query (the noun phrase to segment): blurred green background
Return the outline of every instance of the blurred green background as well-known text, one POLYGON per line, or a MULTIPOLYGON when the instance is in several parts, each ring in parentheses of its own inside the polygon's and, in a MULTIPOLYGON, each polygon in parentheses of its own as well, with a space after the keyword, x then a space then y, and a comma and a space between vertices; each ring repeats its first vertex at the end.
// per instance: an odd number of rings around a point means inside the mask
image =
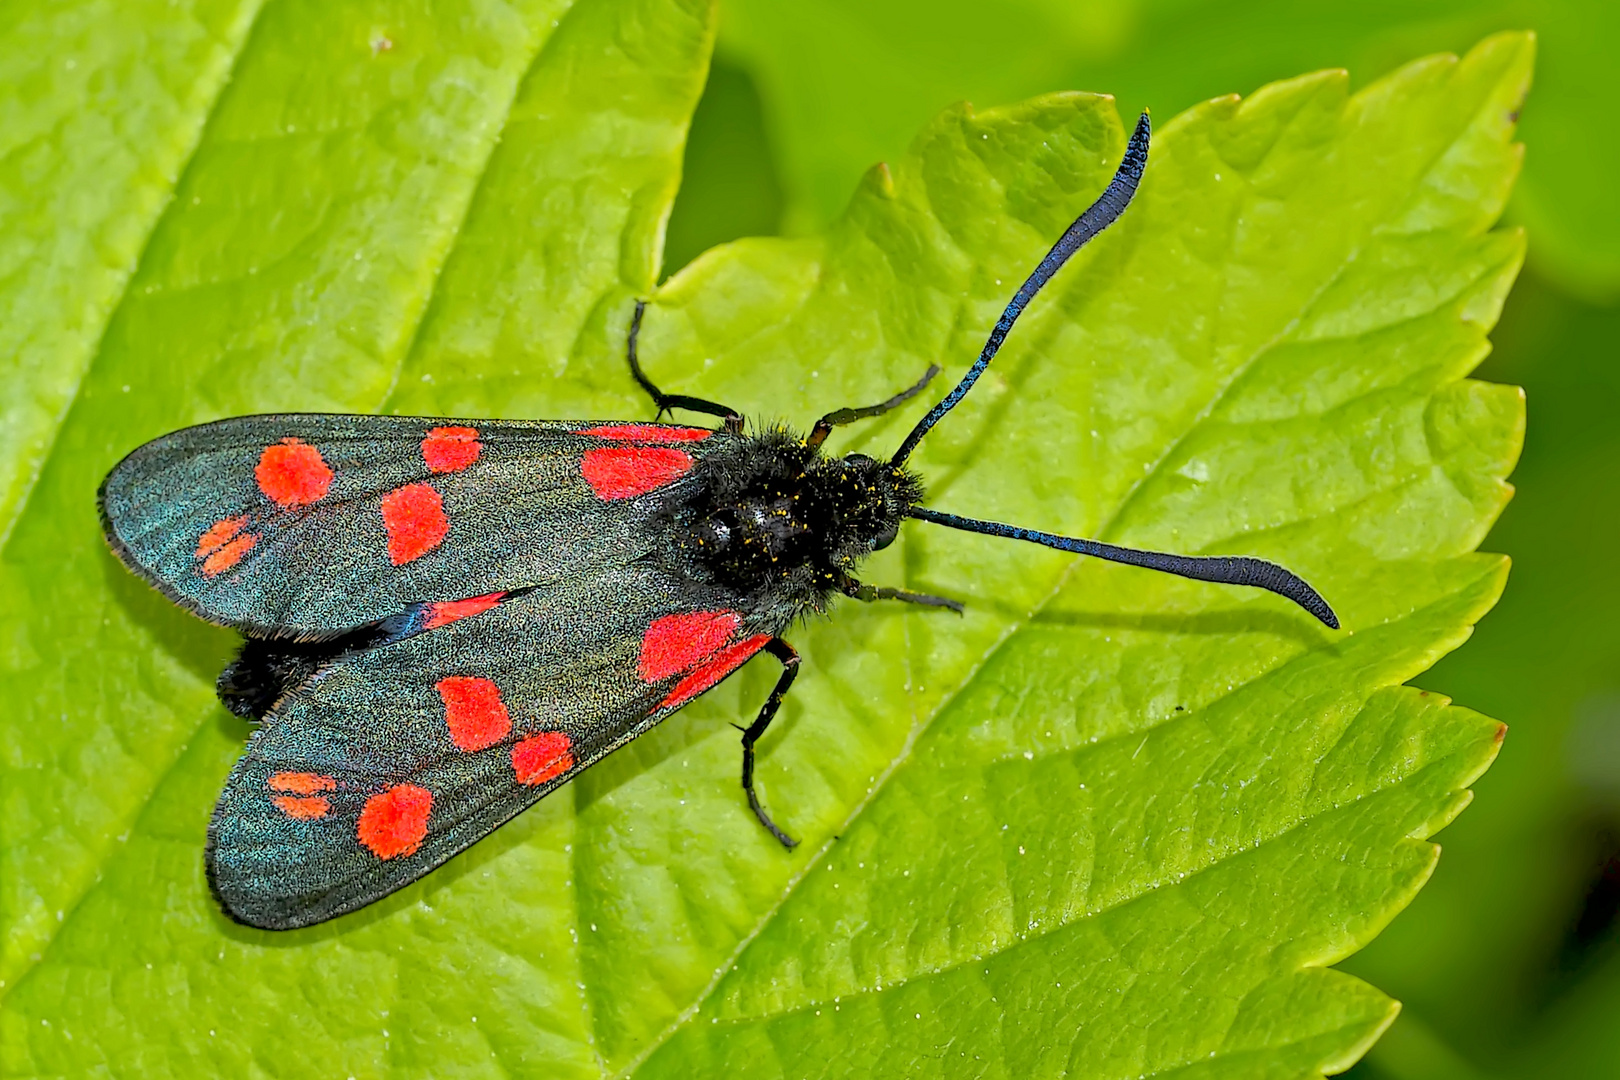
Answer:
POLYGON ((1361 1078, 1620 1077, 1620 625, 1620 560, 1614 557, 1620 509, 1620 215, 1612 208, 1620 165, 1620 4, 1417 0, 1237 5, 1189 0, 725 0, 717 58, 690 134, 685 180, 669 226, 666 274, 714 244, 741 236, 809 231, 836 215, 869 165, 895 157, 934 111, 961 99, 987 107, 1062 88, 1113 92, 1125 113, 1150 106, 1161 123, 1195 102, 1323 67, 1348 67, 1357 87, 1425 53, 1463 51, 1491 31, 1530 27, 1540 38, 1536 85, 1521 119, 1527 161, 1508 219, 1530 229, 1530 263, 1509 301, 1480 377, 1526 387, 1531 419, 1514 500, 1485 546, 1515 560, 1507 595, 1466 646, 1417 681, 1511 725, 1500 760, 1477 786, 1475 804, 1439 838, 1445 851, 1433 882, 1372 946, 1344 966, 1405 1002, 1402 1018, 1352 1075, 1361 1078))

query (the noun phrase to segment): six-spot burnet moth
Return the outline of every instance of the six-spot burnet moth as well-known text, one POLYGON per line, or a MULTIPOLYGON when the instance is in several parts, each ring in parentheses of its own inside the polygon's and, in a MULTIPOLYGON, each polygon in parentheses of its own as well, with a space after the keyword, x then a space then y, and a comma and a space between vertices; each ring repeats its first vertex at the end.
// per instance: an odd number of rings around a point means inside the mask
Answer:
POLYGON ((193 613, 242 631, 247 641, 217 683, 222 701, 238 715, 262 721, 222 792, 208 831, 207 876, 225 912, 243 923, 277 930, 309 925, 361 907, 415 880, 765 652, 782 663, 780 680, 742 736, 742 788, 757 820, 788 848, 796 844, 769 817, 753 789, 754 751, 795 677, 799 656, 780 635, 799 617, 825 611, 835 595, 961 609, 955 600, 862 584, 852 573, 864 557, 891 544, 906 517, 1210 581, 1260 587, 1289 598, 1332 628, 1338 623, 1327 603, 1302 579, 1267 561, 1236 557, 1196 558, 1127 549, 924 509, 922 483, 904 464, 920 441, 974 386, 1029 301, 1073 253, 1127 209, 1148 160, 1149 121, 1142 115, 1111 185, 1072 225, 1013 296, 973 366, 884 462, 862 454, 828 457, 820 449, 833 427, 884 414, 920 392, 939 369, 883 404, 828 413, 802 438, 778 427, 747 434, 738 412, 706 400, 663 393, 641 372, 635 348, 644 306, 636 305, 626 352, 631 372, 662 414, 675 408, 720 417, 718 429, 645 422, 518 422, 345 415, 271 415, 236 418, 181 430, 139 447, 112 470, 99 492, 103 526, 112 548, 129 568, 193 613))

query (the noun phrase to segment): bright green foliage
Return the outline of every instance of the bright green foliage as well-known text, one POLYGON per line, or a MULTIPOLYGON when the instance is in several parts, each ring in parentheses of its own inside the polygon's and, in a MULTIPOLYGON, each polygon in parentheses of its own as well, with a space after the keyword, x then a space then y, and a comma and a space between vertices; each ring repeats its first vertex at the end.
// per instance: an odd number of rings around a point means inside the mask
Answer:
MULTIPOLYGON (((1503 504, 1524 418, 1516 391, 1467 380, 1523 254, 1519 235, 1489 232, 1518 169, 1511 119, 1530 77, 1526 39, 1493 38, 1464 60, 1423 61, 1349 99, 1342 74, 1313 75, 1196 109, 1162 127, 1139 202, 1032 307, 991 374, 914 458, 940 507, 1178 551, 1250 553, 1285 561, 1335 602, 1348 630, 1331 634, 1282 601, 912 524, 867 576, 962 596, 968 616, 849 604, 792 634, 808 664, 765 747, 761 786, 777 817, 806 841, 787 854, 752 821, 737 789, 734 720, 755 709, 772 674, 761 662, 424 881, 356 916, 290 935, 245 931, 220 917, 201 878, 202 829, 244 732, 209 697, 231 635, 200 626, 133 581, 101 550, 91 499, 104 470, 142 439, 187 422, 256 409, 352 408, 477 415, 646 416, 619 356, 632 296, 652 292, 662 228, 713 31, 713 12, 694 0, 596 0, 504 7, 471 0, 364 17, 343 6, 282 3, 266 8, 108 327, 0 563, 5 609, 0 1069, 6 1076, 65 1073, 280 1075, 1143 1075, 1311 1076, 1353 1061, 1393 1015, 1383 994, 1327 967, 1373 937, 1426 880, 1436 852, 1424 839, 1458 812, 1501 737, 1496 723, 1399 685, 1462 641, 1502 588, 1503 561, 1471 553, 1503 504)), ((1107 180, 1125 140, 1109 100, 1073 94, 932 122, 893 170, 876 169, 825 236, 731 244, 700 259, 655 294, 643 354, 663 384, 805 423, 831 407, 883 398, 939 358, 959 372, 1024 271, 1107 180)), ((837 447, 892 448, 907 416, 839 435, 837 447)))

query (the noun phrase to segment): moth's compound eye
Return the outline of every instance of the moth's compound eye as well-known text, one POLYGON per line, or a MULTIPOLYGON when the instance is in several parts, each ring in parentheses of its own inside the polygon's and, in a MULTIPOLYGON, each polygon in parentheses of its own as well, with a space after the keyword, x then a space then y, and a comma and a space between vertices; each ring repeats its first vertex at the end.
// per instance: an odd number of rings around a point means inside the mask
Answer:
POLYGON ((885 530, 874 537, 871 542, 872 551, 880 551, 891 545, 897 537, 898 531, 898 522, 889 525, 885 530))

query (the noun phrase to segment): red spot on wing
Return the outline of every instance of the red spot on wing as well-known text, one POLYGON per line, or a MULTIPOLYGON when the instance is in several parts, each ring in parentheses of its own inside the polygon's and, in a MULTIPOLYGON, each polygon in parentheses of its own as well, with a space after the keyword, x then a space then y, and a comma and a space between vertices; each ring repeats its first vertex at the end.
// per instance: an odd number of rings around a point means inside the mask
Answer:
POLYGON ((289 437, 267 447, 262 453, 254 472, 259 488, 266 497, 284 508, 310 504, 326 496, 334 476, 317 449, 295 438, 289 437))
POLYGON ((271 790, 286 792, 301 795, 311 795, 317 792, 336 790, 336 779, 330 776, 306 772, 279 772, 268 778, 267 785, 271 790))
POLYGON ((436 473, 447 473, 463 470, 478 460, 483 445, 478 440, 478 430, 470 427, 437 427, 430 430, 421 445, 422 455, 429 469, 436 473))
POLYGON ((414 853, 425 837, 433 803, 432 793, 416 785, 400 784, 369 798, 360 814, 357 826, 357 839, 377 857, 385 860, 414 853))
POLYGON ((518 782, 527 785, 541 784, 566 772, 574 765, 569 735, 560 731, 548 731, 525 739, 514 746, 511 752, 512 763, 518 782))
POLYGON ((330 803, 327 798, 319 796, 275 796, 271 802, 289 818, 302 821, 316 820, 325 816, 330 811, 330 803))
POLYGON ((506 594, 505 592, 493 592, 480 596, 461 600, 428 604, 426 608, 427 618, 423 625, 424 629, 433 629, 461 619, 482 613, 497 605, 506 594))
POLYGON ((248 519, 246 514, 222 519, 205 531, 199 539, 195 557, 201 559, 223 546, 245 526, 248 519))
POLYGON ((638 674, 643 681, 651 683, 688 670, 707 659, 723 647, 732 637, 741 623, 741 616, 730 610, 669 615, 654 620, 645 633, 638 663, 638 674))
POLYGON ((415 483, 390 492, 381 500, 381 511, 388 539, 388 554, 394 566, 403 565, 431 551, 441 543, 449 530, 449 522, 443 510, 442 498, 437 490, 425 483, 415 483))
POLYGON ((203 560, 202 572, 205 576, 213 577, 237 565, 245 554, 256 544, 258 537, 254 534, 240 534, 249 519, 245 514, 219 520, 200 536, 195 554, 196 558, 203 560))
POLYGON ((205 576, 214 577, 237 565, 249 550, 256 545, 257 538, 256 534, 245 534, 216 550, 204 561, 202 569, 205 576))
POLYGON ((512 725, 496 684, 489 679, 477 677, 451 676, 438 681, 436 686, 445 707, 445 717, 452 741, 457 748, 469 752, 480 750, 499 742, 510 732, 512 725))
POLYGON ((771 639, 770 635, 757 635, 725 648, 696 670, 682 679, 660 704, 659 708, 676 708, 705 692, 740 666, 765 646, 771 639))
POLYGON ((601 425, 585 430, 584 434, 606 439, 644 443, 675 443, 703 441, 714 433, 706 429, 668 426, 655 424, 631 424, 601 425))
POLYGON ((627 498, 647 493, 682 476, 694 466, 694 459, 683 450, 664 447, 637 447, 592 448, 584 453, 581 464, 582 474, 598 497, 605 500, 627 498))

